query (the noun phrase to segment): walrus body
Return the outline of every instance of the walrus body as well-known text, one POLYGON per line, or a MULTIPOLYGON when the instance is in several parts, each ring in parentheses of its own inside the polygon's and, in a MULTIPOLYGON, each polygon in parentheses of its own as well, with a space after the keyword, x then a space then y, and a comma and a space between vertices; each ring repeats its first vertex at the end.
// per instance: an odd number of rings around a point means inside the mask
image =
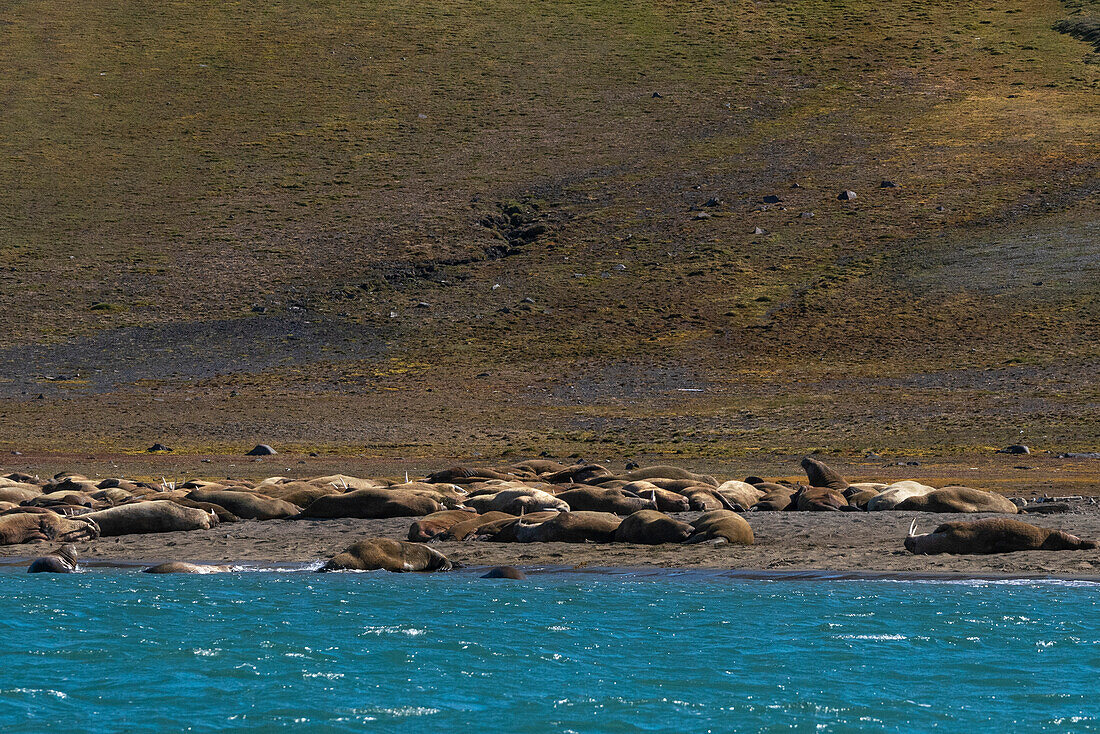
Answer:
POLYGON ((747 545, 754 545, 754 534, 748 522, 735 512, 724 510, 718 510, 711 512, 705 513, 691 523, 695 531, 691 537, 683 542, 688 543, 694 543, 714 541, 723 541, 730 544, 747 545))
POLYGON ((801 511, 834 511, 851 509, 848 500, 840 491, 823 487, 808 487, 799 492, 796 498, 797 509, 801 511))
POLYGON ((72 545, 66 544, 58 548, 54 553, 34 559, 28 568, 28 573, 72 573, 78 571, 77 560, 77 551, 72 545))
POLYGON ((905 540, 906 549, 915 554, 989 554, 1033 550, 1076 550, 1097 549, 1097 541, 1085 540, 1063 531, 1037 527, 1014 519, 1004 518, 987 518, 975 521, 958 521, 941 524, 931 533, 916 535, 911 532, 905 540))
POLYGON ((810 487, 822 487, 842 492, 849 486, 840 474, 824 463, 809 457, 802 459, 801 466, 806 473, 810 487))
POLYGON ((448 571, 452 569, 452 565, 448 559, 437 551, 423 544, 400 541, 384 538, 373 538, 358 541, 334 557, 322 567, 320 571, 349 570, 384 570, 393 572, 422 571, 448 571))
POLYGON ((550 510, 567 511, 571 508, 566 502, 542 490, 531 488, 522 489, 507 489, 491 495, 484 495, 467 499, 466 504, 481 513, 496 511, 517 515, 550 510))
POLYGON ((651 482, 644 480, 638 480, 624 485, 620 489, 627 493, 632 493, 644 498, 653 500, 656 504, 656 509, 662 512, 690 512, 691 506, 689 499, 678 492, 661 488, 651 482))
POLYGON ((178 573, 205 574, 222 573, 231 571, 230 566, 224 565, 212 565, 196 564, 174 561, 176 562, 167 562, 143 569, 143 573, 159 574, 178 573))
POLYGON ((65 543, 72 543, 92 540, 100 536, 100 527, 86 516, 67 518, 50 511, 19 512, 0 515, 0 545, 8 545, 51 540, 55 540, 65 543))
POLYGON ((746 510, 762 499, 765 493, 749 483, 736 480, 732 480, 719 485, 715 491, 726 499, 737 508, 746 510))
POLYGON ((555 517, 537 524, 530 524, 524 519, 516 519, 516 527, 511 529, 517 542, 553 542, 582 543, 587 542, 606 543, 614 541, 615 532, 621 523, 620 517, 612 513, 591 511, 559 512, 555 517))
POLYGON ((962 486, 952 486, 936 490, 927 494, 908 498, 895 506, 895 510, 914 510, 930 512, 969 513, 978 512, 992 512, 1016 515, 1019 511, 1016 505, 1005 497, 993 493, 962 486))
POLYGON ((426 516, 412 523, 408 533, 408 540, 414 542, 425 542, 433 539, 443 534, 458 524, 478 517, 477 512, 462 510, 444 510, 426 516))
POLYGON ((889 485, 868 501, 867 506, 868 511, 882 511, 896 509, 898 504, 912 497, 922 496, 935 491, 933 487, 909 480, 905 480, 889 485))
POLYGON ((623 520, 615 532, 614 538, 615 542, 653 545, 658 544, 682 542, 692 535, 695 529, 690 525, 674 519, 665 514, 655 510, 644 510, 633 514, 623 520))
POLYGON ((480 577, 484 579, 499 579, 526 580, 527 576, 523 572, 516 568, 511 566, 499 566, 489 570, 489 571, 480 577))
POLYGON ((214 490, 216 491, 193 490, 185 497, 193 501, 213 503, 222 507, 242 519, 259 520, 267 520, 287 518, 300 513, 302 508, 287 501, 247 491, 214 490))
POLYGON ((87 514, 76 519, 85 519, 94 521, 100 527, 100 534, 104 537, 132 534, 139 534, 210 529, 218 523, 217 516, 210 512, 194 508, 185 507, 174 502, 162 500, 153 500, 127 504, 87 514))
POLYGON ((430 515, 442 511, 443 507, 432 498, 412 493, 397 492, 386 489, 362 489, 340 494, 329 495, 316 499, 296 517, 303 518, 352 518, 373 519, 430 515))
POLYGON ((625 492, 620 489, 610 489, 599 487, 584 487, 564 491, 557 494, 557 498, 567 503, 571 511, 585 511, 616 514, 626 516, 643 509, 656 509, 656 505, 653 500, 641 498, 625 492))

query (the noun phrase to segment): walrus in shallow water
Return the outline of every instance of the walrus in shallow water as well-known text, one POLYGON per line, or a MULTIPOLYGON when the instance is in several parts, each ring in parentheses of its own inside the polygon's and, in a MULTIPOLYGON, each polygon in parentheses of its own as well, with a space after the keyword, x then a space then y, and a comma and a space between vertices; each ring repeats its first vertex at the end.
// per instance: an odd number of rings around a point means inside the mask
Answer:
POLYGON ((217 565, 195 564, 184 562, 175 561, 158 564, 154 566, 143 569, 144 573, 158 574, 177 573, 205 574, 222 573, 231 571, 231 567, 227 565, 217 565))
POLYGON ((555 517, 537 524, 531 523, 525 518, 516 519, 515 526, 503 528, 500 535, 508 533, 514 536, 515 542, 553 542, 582 543, 587 542, 608 543, 613 541, 615 533, 621 522, 619 517, 612 513, 592 511, 559 512, 555 517))
POLYGON ((140 534, 209 529, 217 525, 218 521, 216 514, 199 509, 186 507, 171 501, 155 500, 122 505, 88 514, 74 519, 91 520, 99 526, 101 536, 105 537, 132 534, 140 534))
POLYGON ((526 580, 527 576, 523 572, 516 568, 511 566, 499 566, 489 570, 489 571, 480 577, 484 579, 501 579, 526 580))
POLYGON ((754 534, 748 522, 735 512, 724 510, 719 510, 705 513, 691 523, 696 532, 683 543, 688 544, 715 541, 731 544, 746 545, 754 545, 754 534))
POLYGON ((444 510, 426 516, 412 523, 408 533, 408 540, 414 542, 425 542, 433 539, 445 533, 457 524, 479 517, 476 512, 464 510, 444 510))
POLYGON ((51 554, 36 558, 31 563, 28 568, 28 573, 39 573, 43 572, 58 573, 72 573, 77 571, 77 551, 70 543, 61 546, 51 554))
POLYGON ((897 504, 894 509, 899 510, 913 510, 930 512, 959 513, 992 512, 1016 515, 1019 511, 1016 505, 1005 497, 993 493, 962 486, 950 486, 919 496, 911 497, 897 504))
POLYGON ((52 540, 56 540, 65 543, 72 543, 93 540, 100 536, 100 527, 86 516, 68 518, 47 510, 41 510, 0 515, 0 545, 7 545, 52 540))
POLYGON ((806 456, 800 463, 807 476, 810 487, 823 487, 841 492, 848 488, 848 484, 840 474, 824 463, 806 456))
POLYGON ((680 543, 690 537, 695 530, 692 526, 674 519, 665 514, 655 510, 642 510, 624 519, 616 530, 614 538, 615 542, 642 544, 680 543))
POLYGON ((987 518, 975 521, 958 521, 941 524, 932 533, 915 534, 916 519, 912 524, 904 543, 906 549, 915 554, 990 554, 1031 550, 1076 550, 1097 549, 1097 541, 1085 540, 1060 530, 1041 528, 1010 518, 987 518))
POLYGON ((452 563, 439 552, 423 544, 400 541, 384 538, 372 538, 358 541, 334 557, 323 566, 319 571, 352 570, 377 570, 381 569, 394 572, 418 571, 422 572, 437 571, 448 571, 452 569, 452 563))

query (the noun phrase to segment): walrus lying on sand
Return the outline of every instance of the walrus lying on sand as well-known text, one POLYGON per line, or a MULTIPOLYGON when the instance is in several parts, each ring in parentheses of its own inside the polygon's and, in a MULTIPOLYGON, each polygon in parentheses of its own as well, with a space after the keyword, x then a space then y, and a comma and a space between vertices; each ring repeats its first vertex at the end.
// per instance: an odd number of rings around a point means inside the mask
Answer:
POLYGON ((393 572, 420 571, 448 571, 452 569, 452 563, 439 552, 423 544, 400 541, 384 538, 371 538, 356 542, 327 562, 319 571, 354 570, 385 570, 393 572))
POLYGON ((121 505, 74 518, 76 520, 91 520, 99 527, 99 535, 105 537, 132 534, 140 534, 209 529, 217 525, 218 521, 216 514, 199 509, 186 507, 171 501, 155 500, 121 505))
POLYGON ((571 511, 587 511, 609 513, 626 516, 643 509, 656 509, 657 505, 653 499, 645 499, 619 489, 613 489, 586 486, 567 490, 556 494, 557 499, 566 502, 571 511))
POLYGON ((674 519, 667 515, 655 510, 644 510, 633 514, 622 521, 614 535, 615 542, 654 545, 658 544, 683 542, 695 532, 695 528, 688 524, 674 519))
POLYGON ((219 505, 241 519, 260 520, 282 519, 296 515, 302 511, 300 507, 290 502, 247 491, 218 490, 214 491, 194 490, 185 496, 189 500, 219 505))
POLYGON ((961 513, 984 512, 992 512, 1016 515, 1019 511, 1015 504, 1005 497, 993 493, 962 486, 950 486, 922 495, 911 497, 897 504, 894 509, 899 510, 914 510, 930 512, 961 513))
POLYGON ((1076 550, 1097 549, 1097 541, 1085 540, 1062 531, 1037 527, 1014 519, 1004 518, 987 518, 975 521, 958 521, 941 524, 932 533, 914 534, 916 519, 912 524, 904 543, 906 549, 915 554, 989 554, 1031 550, 1076 550))
POLYGON ((88 515, 68 518, 49 511, 23 512, 0 515, 0 545, 8 545, 51 540, 69 543, 93 540, 100 536, 100 527, 88 515))
POLYGON ((536 524, 530 522, 525 518, 517 518, 514 526, 502 528, 502 532, 510 532, 514 537, 515 542, 555 542, 578 543, 590 542, 603 543, 612 542, 622 519, 613 513, 590 511, 561 512, 548 520, 536 524))
POLYGON ((703 514, 691 523, 696 532, 683 543, 690 544, 705 542, 716 542, 743 545, 754 545, 754 534, 748 522, 735 512, 724 510, 718 510, 703 514))
POLYGON ((479 517, 476 512, 464 510, 444 510, 426 516, 412 523, 408 533, 408 540, 414 542, 425 542, 433 539, 441 535, 460 523, 479 517))
POLYGON ((77 571, 77 552, 74 546, 66 543, 50 554, 34 559, 28 568, 28 573, 40 573, 44 572, 57 573, 72 573, 77 571))
POLYGON ((349 518, 374 519, 430 515, 444 510, 443 506, 432 498, 417 494, 386 489, 362 489, 345 493, 319 497, 299 514, 295 515, 293 519, 324 518, 349 518))

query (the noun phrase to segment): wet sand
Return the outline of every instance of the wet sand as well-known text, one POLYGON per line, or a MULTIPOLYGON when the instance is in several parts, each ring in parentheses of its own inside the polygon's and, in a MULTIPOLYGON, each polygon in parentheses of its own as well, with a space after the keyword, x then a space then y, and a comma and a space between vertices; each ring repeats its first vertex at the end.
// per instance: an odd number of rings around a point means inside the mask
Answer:
MULTIPOLYGON (((1100 574, 1100 551, 1033 551, 981 556, 913 556, 902 545, 911 521, 917 519, 918 532, 928 532, 944 521, 980 519, 988 514, 965 515, 891 511, 871 513, 810 513, 806 512, 750 513, 746 515, 756 537, 755 546, 588 544, 548 543, 439 542, 431 544, 454 562, 468 566, 514 565, 519 567, 724 569, 770 572, 808 571, 1089 577, 1100 574)), ((76 545, 82 561, 151 562, 179 560, 198 562, 301 563, 326 559, 365 536, 405 539, 414 517, 379 520, 354 519, 249 521, 223 525, 211 530, 111 537, 76 545)), ((1100 539, 1100 508, 1085 501, 1067 513, 1052 515, 1019 515, 1019 519, 1040 526, 1061 529, 1088 539, 1100 539)), ((55 547, 50 543, 0 546, 0 558, 31 558, 55 547)), ((676 517, 689 521, 700 513, 679 513, 676 517)))

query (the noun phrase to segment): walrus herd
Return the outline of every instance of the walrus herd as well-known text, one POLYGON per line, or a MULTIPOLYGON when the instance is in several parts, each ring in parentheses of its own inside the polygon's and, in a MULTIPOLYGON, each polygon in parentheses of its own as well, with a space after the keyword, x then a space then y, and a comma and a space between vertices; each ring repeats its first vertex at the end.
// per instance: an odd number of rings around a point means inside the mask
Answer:
MULTIPOLYGON (((509 543, 587 543, 751 545, 756 541, 748 518, 759 512, 875 512, 901 510, 929 512, 1019 514, 1018 506, 1001 495, 967 486, 934 487, 915 481, 850 483, 825 463, 809 456, 801 461, 807 482, 771 481, 755 476, 726 481, 671 466, 649 466, 618 473, 596 463, 565 464, 539 459, 495 467, 453 467, 412 482, 332 475, 303 480, 276 476, 259 481, 190 481, 180 485, 113 479, 98 481, 67 472, 46 480, 18 473, 0 477, 0 545, 54 541, 62 544, 56 552, 33 561, 30 571, 77 571, 75 543, 128 534, 204 530, 235 521, 320 521, 336 518, 415 518, 405 539, 363 538, 332 557, 320 570, 446 571, 457 565, 426 544, 438 540, 509 543), (674 515, 687 512, 703 513, 688 522, 674 515)), ((1094 550, 1098 544, 1060 531, 1045 530, 1011 518, 997 517, 970 522, 949 522, 922 536, 911 530, 903 545, 913 554, 975 554, 1030 550, 1094 550)), ((151 573, 218 573, 232 567, 173 562, 145 569, 151 573)), ((516 578, 513 570, 500 572, 502 578, 516 578)))

